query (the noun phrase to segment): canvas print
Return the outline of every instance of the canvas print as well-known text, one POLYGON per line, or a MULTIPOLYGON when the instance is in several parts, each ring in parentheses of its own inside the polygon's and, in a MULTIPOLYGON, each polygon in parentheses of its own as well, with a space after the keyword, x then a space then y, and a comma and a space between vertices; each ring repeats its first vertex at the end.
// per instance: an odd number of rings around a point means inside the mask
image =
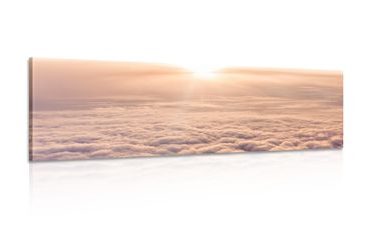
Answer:
POLYGON ((309 70, 256 68, 236 66, 224 67, 210 71, 200 71, 164 64, 108 61, 74 60, 31 58, 29 62, 29 158, 33 161, 115 158, 153 156, 219 154, 316 149, 337 149, 343 147, 343 82, 341 72, 309 70))

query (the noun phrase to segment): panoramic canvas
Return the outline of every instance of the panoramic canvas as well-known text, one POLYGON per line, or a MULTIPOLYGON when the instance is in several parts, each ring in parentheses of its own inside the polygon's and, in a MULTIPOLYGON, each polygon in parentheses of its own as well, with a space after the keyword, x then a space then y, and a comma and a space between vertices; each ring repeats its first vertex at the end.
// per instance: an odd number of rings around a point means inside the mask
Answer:
POLYGON ((200 71, 170 65, 146 63, 99 61, 67 60, 31 58, 29 62, 29 159, 35 161, 112 158, 151 156, 218 154, 315 149, 337 149, 343 146, 343 81, 341 72, 331 71, 250 68, 237 66, 225 67, 210 71, 200 71))

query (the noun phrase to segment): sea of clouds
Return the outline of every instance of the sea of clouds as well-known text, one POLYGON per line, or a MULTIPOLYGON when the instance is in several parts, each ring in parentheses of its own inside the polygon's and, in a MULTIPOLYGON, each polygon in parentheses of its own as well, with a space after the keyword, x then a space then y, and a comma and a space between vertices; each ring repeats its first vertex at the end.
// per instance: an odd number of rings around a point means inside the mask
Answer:
POLYGON ((214 97, 180 100, 166 100, 138 101, 134 103, 122 100, 112 103, 112 100, 101 100, 73 101, 77 106, 72 106, 61 109, 40 110, 32 112, 32 160, 58 160, 112 158, 147 156, 180 155, 212 153, 227 153, 257 151, 279 151, 309 149, 336 148, 341 148, 343 144, 342 121, 342 102, 335 98, 328 97, 312 99, 281 97, 236 96, 238 97, 214 97))

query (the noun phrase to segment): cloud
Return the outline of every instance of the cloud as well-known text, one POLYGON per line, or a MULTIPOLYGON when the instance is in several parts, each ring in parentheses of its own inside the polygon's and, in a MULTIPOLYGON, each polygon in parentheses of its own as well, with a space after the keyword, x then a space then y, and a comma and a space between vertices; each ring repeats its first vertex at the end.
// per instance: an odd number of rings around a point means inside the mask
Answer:
POLYGON ((133 157, 138 156, 183 155, 191 154, 245 152, 254 151, 275 151, 326 148, 341 148, 343 144, 342 131, 342 107, 337 105, 328 106, 326 100, 320 101, 299 101, 268 97, 246 97, 242 99, 238 98, 213 98, 199 102, 193 101, 185 103, 180 101, 141 103, 127 105, 122 102, 105 107, 98 105, 94 108, 71 110, 51 110, 34 112, 33 131, 33 160, 61 160, 107 158, 133 157), (197 103, 213 104, 216 109, 204 110, 193 110, 198 107, 197 103))

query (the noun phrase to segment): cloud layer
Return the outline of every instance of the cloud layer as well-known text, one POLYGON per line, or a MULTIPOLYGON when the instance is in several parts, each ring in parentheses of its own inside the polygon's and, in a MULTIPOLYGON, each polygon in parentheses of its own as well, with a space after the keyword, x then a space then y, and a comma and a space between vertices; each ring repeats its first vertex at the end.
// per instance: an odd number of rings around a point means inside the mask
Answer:
MULTIPOLYGON (((57 110, 35 111, 33 115, 33 160, 57 160, 128 157, 170 155, 180 155, 210 153, 226 153, 256 151, 274 151, 327 148, 341 148, 343 144, 342 137, 342 107, 340 103, 336 104, 332 99, 308 100, 273 97, 258 97, 246 96, 244 97, 216 97, 205 99, 177 101, 147 101, 128 103, 121 101, 114 103, 109 99, 104 107, 101 101, 95 105, 92 101, 89 107, 70 110, 57 110)), ((87 103, 82 101, 74 101, 79 105, 87 103)))

